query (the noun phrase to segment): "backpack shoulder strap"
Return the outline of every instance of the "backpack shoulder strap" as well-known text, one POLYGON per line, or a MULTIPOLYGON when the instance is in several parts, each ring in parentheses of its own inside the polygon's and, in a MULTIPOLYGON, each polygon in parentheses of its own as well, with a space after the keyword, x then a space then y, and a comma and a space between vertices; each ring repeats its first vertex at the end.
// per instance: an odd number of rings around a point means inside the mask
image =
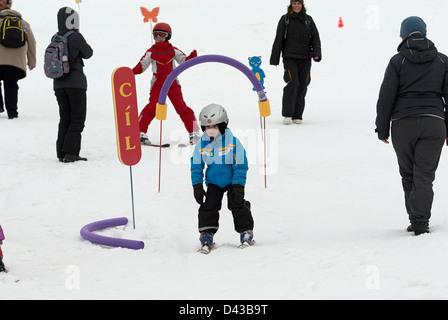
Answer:
POLYGON ((9 15, 7 14, 5 15, 0 15, 0 19, 9 18, 16 18, 20 20, 21 22, 23 19, 21 17, 9 14, 9 15))
POLYGON ((284 39, 288 38, 287 37, 288 27, 289 26, 290 14, 288 13, 286 14, 285 15, 285 26, 284 39))
POLYGON ((64 37, 68 38, 71 34, 76 33, 73 31, 68 31, 68 32, 64 34, 64 37))

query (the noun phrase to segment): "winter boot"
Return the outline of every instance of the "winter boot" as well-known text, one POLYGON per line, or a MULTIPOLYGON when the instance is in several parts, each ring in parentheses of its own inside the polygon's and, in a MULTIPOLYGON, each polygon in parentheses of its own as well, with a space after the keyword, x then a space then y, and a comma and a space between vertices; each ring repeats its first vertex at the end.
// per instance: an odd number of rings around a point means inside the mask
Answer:
POLYGON ((66 154, 63 159, 64 164, 65 163, 69 163, 79 161, 87 161, 87 158, 78 156, 76 155, 66 154))
POLYGON ((421 228, 415 228, 411 225, 410 224, 407 228, 407 232, 414 232, 415 235, 418 236, 422 234, 430 233, 429 231, 429 227, 425 226, 424 226, 421 228))
POLYGON ((142 144, 151 144, 151 142, 148 137, 146 133, 142 132, 140 132, 140 139, 142 144))
POLYGON ((240 237, 241 245, 253 246, 255 244, 255 240, 253 240, 254 235, 252 230, 248 230, 241 233, 240 232, 240 237))
POLYGON ((201 135, 199 130, 197 131, 191 132, 189 135, 190 145, 194 145, 201 139, 201 135))
POLYGON ((292 124, 292 117, 284 117, 283 122, 283 124, 288 125, 292 124))

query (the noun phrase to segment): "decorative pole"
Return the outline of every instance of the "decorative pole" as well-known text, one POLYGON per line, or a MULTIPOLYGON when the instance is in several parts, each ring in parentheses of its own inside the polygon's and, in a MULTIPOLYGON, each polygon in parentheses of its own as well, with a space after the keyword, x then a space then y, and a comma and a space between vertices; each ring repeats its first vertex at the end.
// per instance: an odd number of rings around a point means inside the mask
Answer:
POLYGON ((80 10, 81 12, 80 5, 82 2, 82 0, 75 0, 75 1, 78 5, 78 13, 80 16, 80 10))
POLYGON ((160 8, 158 7, 152 9, 154 10, 150 11, 144 7, 140 7, 141 12, 144 17, 144 18, 143 22, 145 23, 150 22, 150 29, 151 47, 153 44, 153 40, 152 31, 153 27, 152 26, 152 22, 157 23, 157 17, 160 11, 160 8))

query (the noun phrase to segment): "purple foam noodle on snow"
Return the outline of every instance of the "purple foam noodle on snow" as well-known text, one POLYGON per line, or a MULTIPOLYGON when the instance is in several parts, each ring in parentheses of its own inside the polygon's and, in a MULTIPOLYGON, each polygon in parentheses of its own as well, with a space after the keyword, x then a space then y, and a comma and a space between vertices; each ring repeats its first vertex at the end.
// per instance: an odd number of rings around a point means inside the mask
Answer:
POLYGON ((5 239, 5 238, 1 225, 0 226, 0 241, 6 240, 5 239))
POLYGON ((234 59, 225 56, 219 55, 203 55, 189 60, 183 63, 174 69, 169 75, 165 81, 163 85, 160 93, 158 103, 163 106, 166 102, 167 95, 170 87, 179 74, 189 68, 202 63, 213 62, 221 63, 229 65, 239 70, 246 75, 251 82, 257 93, 260 101, 262 102, 267 100, 265 92, 261 83, 250 69, 246 66, 240 62, 234 59))
POLYGON ((124 239, 108 237, 100 235, 93 233, 95 231, 127 224, 129 220, 124 217, 122 218, 117 218, 104 220, 91 223, 83 227, 80 232, 82 238, 89 241, 93 243, 114 247, 121 247, 131 249, 139 250, 144 248, 144 242, 140 241, 124 239))

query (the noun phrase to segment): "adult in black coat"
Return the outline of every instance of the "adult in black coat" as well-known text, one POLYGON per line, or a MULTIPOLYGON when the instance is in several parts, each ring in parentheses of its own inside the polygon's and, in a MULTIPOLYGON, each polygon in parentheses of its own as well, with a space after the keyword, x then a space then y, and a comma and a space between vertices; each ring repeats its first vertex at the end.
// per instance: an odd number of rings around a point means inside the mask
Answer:
POLYGON ((54 90, 59 106, 60 119, 58 131, 58 136, 56 144, 57 150, 57 156, 61 162, 71 162, 88 159, 79 156, 81 145, 81 134, 84 128, 86 116, 86 109, 87 99, 86 95, 87 87, 87 80, 83 70, 84 64, 82 59, 89 59, 93 54, 93 50, 79 31, 79 16, 76 11, 69 7, 65 7, 60 9, 57 16, 58 26, 58 35, 64 35, 70 31, 75 31, 68 38, 68 49, 69 55, 70 73, 66 76, 62 78, 54 80, 54 90))
POLYGON ((411 224, 408 229, 417 235, 429 232, 429 222, 433 200, 433 191, 432 186, 444 142, 448 145, 447 130, 446 104, 448 97, 448 57, 437 50, 433 42, 426 37, 426 25, 420 17, 409 17, 402 22, 400 35, 403 40, 398 48, 398 53, 391 58, 382 83, 377 104, 376 131, 380 140, 387 144, 391 132, 393 146, 397 156, 405 197, 405 205, 411 224))
POLYGON ((282 108, 283 122, 287 124, 295 123, 298 124, 302 123, 302 119, 305 106, 305 98, 308 86, 311 80, 310 74, 311 66, 311 59, 317 62, 321 61, 322 57, 321 50, 321 44, 318 30, 311 16, 306 13, 306 9, 302 0, 291 0, 287 14, 283 15, 278 24, 276 35, 273 45, 269 64, 277 66, 279 64, 281 52, 282 53, 285 72, 283 77, 286 84, 283 94, 282 108))

